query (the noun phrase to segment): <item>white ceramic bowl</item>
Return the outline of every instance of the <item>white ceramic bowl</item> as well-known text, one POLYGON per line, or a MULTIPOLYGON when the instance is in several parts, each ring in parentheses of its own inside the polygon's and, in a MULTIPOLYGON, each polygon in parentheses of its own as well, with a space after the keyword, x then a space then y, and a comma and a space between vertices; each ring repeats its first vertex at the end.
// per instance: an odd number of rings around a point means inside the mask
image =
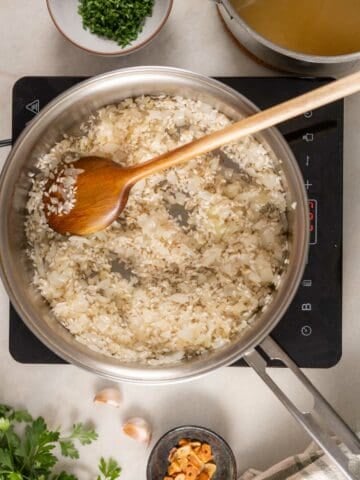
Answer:
POLYGON ((143 47, 156 37, 164 25, 170 13, 173 4, 173 0, 155 0, 152 16, 146 18, 143 29, 136 40, 126 47, 119 46, 115 41, 102 38, 84 29, 82 25, 82 19, 78 12, 79 0, 47 0, 47 6, 51 17, 55 25, 61 34, 68 40, 76 46, 90 53, 108 56, 119 56, 129 54, 143 47))

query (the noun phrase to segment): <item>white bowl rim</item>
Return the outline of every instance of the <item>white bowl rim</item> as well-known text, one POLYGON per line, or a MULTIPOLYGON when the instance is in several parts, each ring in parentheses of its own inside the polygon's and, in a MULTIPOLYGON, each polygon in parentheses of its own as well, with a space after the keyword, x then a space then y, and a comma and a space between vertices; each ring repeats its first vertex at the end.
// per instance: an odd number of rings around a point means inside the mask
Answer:
POLYGON ((133 47, 120 48, 118 51, 112 52, 105 52, 87 48, 81 45, 68 36, 61 28, 56 20, 55 16, 53 14, 50 4, 50 0, 46 0, 46 3, 49 14, 55 26, 60 33, 71 43, 78 48, 88 53, 102 56, 111 57, 127 55, 135 51, 140 49, 152 41, 158 34, 165 24, 171 12, 173 6, 174 0, 169 0, 169 5, 164 17, 162 21, 156 30, 148 37, 144 41, 133 47))

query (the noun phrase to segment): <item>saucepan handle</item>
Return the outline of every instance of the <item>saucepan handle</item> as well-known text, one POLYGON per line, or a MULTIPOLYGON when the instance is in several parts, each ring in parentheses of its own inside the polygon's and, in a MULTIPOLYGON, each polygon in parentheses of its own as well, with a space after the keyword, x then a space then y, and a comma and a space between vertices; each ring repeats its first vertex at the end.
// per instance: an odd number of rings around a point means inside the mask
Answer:
POLYGON ((212 2, 217 4, 217 5, 222 7, 226 12, 232 21, 233 18, 233 16, 230 12, 225 3, 223 3, 223 0, 211 0, 212 2))
POLYGON ((350 458, 338 445, 334 438, 334 436, 345 445, 352 454, 360 454, 360 442, 358 438, 355 434, 334 410, 326 400, 297 366, 279 346, 272 338, 268 337, 258 346, 270 359, 279 360, 292 371, 295 376, 311 395, 313 399, 313 406, 311 411, 305 412, 300 411, 288 396, 275 382, 268 374, 266 361, 258 351, 253 350, 246 354, 244 358, 248 365, 252 367, 289 411, 321 448, 332 460, 347 478, 353 480, 356 478, 351 472, 349 466, 350 458))

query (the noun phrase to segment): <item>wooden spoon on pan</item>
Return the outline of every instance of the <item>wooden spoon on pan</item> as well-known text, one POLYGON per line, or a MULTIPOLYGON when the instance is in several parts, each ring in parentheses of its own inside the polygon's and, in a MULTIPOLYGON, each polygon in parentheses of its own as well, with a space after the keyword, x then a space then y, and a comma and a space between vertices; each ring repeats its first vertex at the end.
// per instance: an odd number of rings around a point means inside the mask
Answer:
POLYGON ((59 195, 54 187, 51 191, 51 185, 60 179, 56 178, 49 184, 47 194, 44 195, 45 211, 50 227, 62 234, 70 233, 80 235, 86 235, 102 230, 112 223, 119 215, 126 205, 131 187, 138 181, 150 175, 185 162, 199 155, 204 154, 243 137, 260 131, 357 92, 360 90, 360 71, 307 93, 289 100, 234 123, 219 131, 212 133, 151 160, 135 166, 124 168, 109 159, 96 157, 84 157, 74 163, 74 167, 82 172, 77 175, 75 183, 76 188, 73 208, 65 214, 61 214, 50 207, 52 199, 59 195))

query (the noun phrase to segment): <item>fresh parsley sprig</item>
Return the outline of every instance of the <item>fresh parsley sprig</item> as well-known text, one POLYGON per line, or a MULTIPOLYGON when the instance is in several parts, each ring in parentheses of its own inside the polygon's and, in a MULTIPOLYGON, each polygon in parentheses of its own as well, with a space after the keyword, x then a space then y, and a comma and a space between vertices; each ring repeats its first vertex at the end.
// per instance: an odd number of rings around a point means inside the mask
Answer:
MULTIPOLYGON (((16 410, 9 406, 0 404, 0 480, 77 480, 76 476, 64 471, 57 475, 53 471, 59 460, 54 451, 56 447, 60 447, 61 455, 74 459, 79 459, 79 452, 76 446, 76 442, 86 446, 99 438, 94 429, 80 423, 74 424, 69 435, 61 435, 60 430, 50 430, 42 416, 35 419, 25 410, 16 410), (25 425, 21 429, 21 424, 25 425)), ((100 475, 97 480, 117 480, 122 470, 114 459, 106 461, 102 457, 99 464, 100 475)))
POLYGON ((119 477, 121 473, 121 469, 115 460, 111 458, 107 461, 102 457, 99 464, 99 468, 101 475, 97 476, 97 480, 117 480, 119 477))
POLYGON ((72 430, 69 436, 65 437, 60 437, 59 440, 62 456, 69 457, 75 459, 79 459, 79 454, 78 450, 75 446, 74 440, 78 440, 81 445, 87 445, 98 439, 98 435, 93 428, 89 428, 80 423, 73 425, 72 430))

